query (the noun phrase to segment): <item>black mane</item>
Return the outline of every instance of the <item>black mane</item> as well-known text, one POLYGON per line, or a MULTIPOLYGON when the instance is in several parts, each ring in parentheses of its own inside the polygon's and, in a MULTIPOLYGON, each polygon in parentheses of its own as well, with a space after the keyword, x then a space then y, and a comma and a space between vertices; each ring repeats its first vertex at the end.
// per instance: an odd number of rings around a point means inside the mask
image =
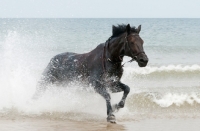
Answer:
MULTIPOLYGON (((126 32, 126 26, 128 25, 122 24, 120 25, 114 26, 113 24, 112 29, 112 34, 111 38, 116 37, 125 32, 126 32)), ((137 33, 137 29, 135 27, 131 27, 131 32, 133 33, 137 33)))

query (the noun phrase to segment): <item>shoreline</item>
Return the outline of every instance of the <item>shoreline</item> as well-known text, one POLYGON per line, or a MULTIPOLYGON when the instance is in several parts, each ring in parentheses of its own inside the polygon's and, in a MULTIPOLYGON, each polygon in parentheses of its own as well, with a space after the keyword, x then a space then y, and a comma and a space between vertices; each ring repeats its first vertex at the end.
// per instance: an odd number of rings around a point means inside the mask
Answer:
POLYGON ((3 130, 10 131, 19 131, 17 130, 24 131, 48 131, 64 131, 68 130, 73 131, 103 131, 107 130, 112 131, 133 131, 131 130, 138 131, 156 131, 160 130, 165 131, 190 131, 188 130, 195 131, 199 131, 200 125, 199 126, 200 118, 150 118, 132 121, 121 121, 114 124, 109 123, 105 122, 98 122, 84 121, 62 120, 39 119, 37 118, 29 118, 9 119, 1 118, 0 121, 0 130, 5 131, 3 130))

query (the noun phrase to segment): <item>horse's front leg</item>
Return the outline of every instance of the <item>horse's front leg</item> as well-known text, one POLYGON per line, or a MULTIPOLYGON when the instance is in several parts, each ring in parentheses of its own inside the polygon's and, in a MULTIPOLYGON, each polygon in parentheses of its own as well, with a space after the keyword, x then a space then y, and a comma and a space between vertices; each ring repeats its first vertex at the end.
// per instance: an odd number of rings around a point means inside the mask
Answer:
POLYGON ((115 116, 112 114, 113 112, 111 105, 110 99, 111 100, 110 94, 109 94, 104 86, 97 81, 95 81, 94 83, 93 81, 94 88, 95 86, 95 91, 101 95, 102 96, 103 96, 106 101, 107 111, 107 117, 108 115, 107 120, 108 122, 115 123, 115 116))
POLYGON ((124 91, 123 96, 119 103, 116 105, 115 104, 115 108, 120 109, 118 108, 123 108, 125 104, 125 100, 126 100, 128 93, 129 95, 130 90, 129 86, 126 85, 120 82, 118 82, 117 81, 116 86, 118 90, 115 90, 115 92, 117 92, 124 91))

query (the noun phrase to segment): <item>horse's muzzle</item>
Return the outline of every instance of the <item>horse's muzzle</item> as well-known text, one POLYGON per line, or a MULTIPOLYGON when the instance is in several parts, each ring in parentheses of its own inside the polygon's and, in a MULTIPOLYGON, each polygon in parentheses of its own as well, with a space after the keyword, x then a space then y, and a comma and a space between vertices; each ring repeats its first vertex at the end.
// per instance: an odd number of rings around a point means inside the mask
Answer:
POLYGON ((136 61, 137 61, 139 66, 141 67, 145 67, 147 64, 149 60, 146 54, 143 53, 143 54, 138 55, 136 59, 136 61))

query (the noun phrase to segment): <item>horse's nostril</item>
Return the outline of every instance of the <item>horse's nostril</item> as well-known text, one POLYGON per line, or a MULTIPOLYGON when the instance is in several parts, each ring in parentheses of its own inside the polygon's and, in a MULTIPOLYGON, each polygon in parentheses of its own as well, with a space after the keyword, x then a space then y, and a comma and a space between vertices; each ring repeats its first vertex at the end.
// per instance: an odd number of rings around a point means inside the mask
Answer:
POLYGON ((142 63, 144 63, 146 61, 143 59, 138 60, 142 63))

